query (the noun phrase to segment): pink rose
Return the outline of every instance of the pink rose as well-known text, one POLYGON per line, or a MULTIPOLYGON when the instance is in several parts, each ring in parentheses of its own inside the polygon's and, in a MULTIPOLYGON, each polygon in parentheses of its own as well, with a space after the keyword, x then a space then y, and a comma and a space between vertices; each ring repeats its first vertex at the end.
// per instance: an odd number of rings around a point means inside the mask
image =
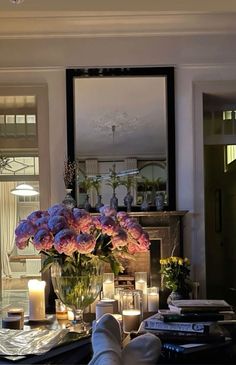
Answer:
POLYGON ((96 243, 95 238, 91 235, 86 233, 82 233, 77 236, 76 249, 77 247, 78 252, 82 254, 86 254, 90 253, 94 250, 96 243))

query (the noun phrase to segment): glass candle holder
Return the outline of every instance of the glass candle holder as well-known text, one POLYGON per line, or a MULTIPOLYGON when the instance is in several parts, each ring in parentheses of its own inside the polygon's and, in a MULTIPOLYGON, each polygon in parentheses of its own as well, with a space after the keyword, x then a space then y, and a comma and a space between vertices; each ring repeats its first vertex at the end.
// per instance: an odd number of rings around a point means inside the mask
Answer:
POLYGON ((115 290, 114 279, 114 273, 104 273, 103 276, 103 298, 106 299, 114 299, 115 290))
POLYGON ((123 328, 123 332, 125 333, 129 333, 133 331, 138 331, 140 325, 142 320, 142 292, 139 290, 124 290, 120 292, 121 305, 121 309, 123 328))
POLYGON ((147 296, 148 312, 157 312, 159 307, 159 288, 157 287, 149 287, 151 288, 147 288, 147 296))
POLYGON ((147 272, 135 272, 135 289, 137 290, 141 290, 143 294, 143 311, 146 312, 147 310, 147 272))
POLYGON ((61 320, 68 319, 67 309, 66 305, 62 303, 60 299, 55 299, 56 318, 60 320, 61 318, 61 320))

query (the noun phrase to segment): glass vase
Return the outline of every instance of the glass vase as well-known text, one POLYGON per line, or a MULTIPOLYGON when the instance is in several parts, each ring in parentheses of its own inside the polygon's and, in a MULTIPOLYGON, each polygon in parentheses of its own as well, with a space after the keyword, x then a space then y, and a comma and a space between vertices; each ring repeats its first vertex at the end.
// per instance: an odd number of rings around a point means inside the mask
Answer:
POLYGON ((78 270, 74 271, 68 271, 68 266, 62 265, 58 262, 52 265, 51 270, 51 274, 53 287, 56 294, 63 304, 64 304, 73 311, 74 319, 69 329, 80 334, 88 334, 92 326, 84 322, 83 316, 85 308, 94 302, 101 290, 103 278, 103 267, 101 263, 93 264, 86 263, 85 267, 78 265, 78 270))
POLYGON ((73 198, 71 194, 72 190, 72 189, 67 188, 66 191, 66 195, 63 201, 61 202, 67 207, 73 209, 75 206, 76 208, 76 202, 74 198, 73 198))
POLYGON ((131 212, 133 200, 133 197, 130 192, 131 191, 127 191, 127 193, 125 197, 124 198, 124 205, 126 206, 127 210, 127 212, 131 212))

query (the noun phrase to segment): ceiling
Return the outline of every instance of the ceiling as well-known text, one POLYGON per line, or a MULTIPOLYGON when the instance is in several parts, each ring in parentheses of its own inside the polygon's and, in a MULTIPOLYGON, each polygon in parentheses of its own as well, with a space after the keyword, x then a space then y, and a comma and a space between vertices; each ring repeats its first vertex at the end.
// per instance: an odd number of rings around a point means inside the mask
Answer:
POLYGON ((16 5, 12 4, 10 0, 0 0, 0 11, 73 11, 139 11, 179 11, 177 12, 189 11, 200 12, 198 11, 209 12, 214 12, 221 11, 219 12, 236 11, 236 4, 235 0, 190 0, 127 0, 92 0, 88 1, 82 0, 24 0, 22 4, 16 5))
POLYGON ((112 157, 147 159, 165 159, 167 147, 166 102, 166 92, 165 77, 160 76, 158 77, 130 77, 114 78, 110 77, 102 78, 79 78, 75 80, 75 109, 76 121, 75 136, 76 156, 80 158, 95 158, 111 160, 112 157), (114 143, 113 139, 112 126, 115 126, 114 143))

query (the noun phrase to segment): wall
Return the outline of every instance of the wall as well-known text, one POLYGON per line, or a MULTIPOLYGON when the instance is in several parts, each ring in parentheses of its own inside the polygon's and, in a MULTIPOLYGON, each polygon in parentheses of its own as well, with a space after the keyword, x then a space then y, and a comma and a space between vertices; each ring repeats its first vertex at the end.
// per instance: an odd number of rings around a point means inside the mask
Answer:
POLYGON ((202 156, 201 107, 196 113, 195 106, 201 106, 201 94, 195 93, 194 84, 200 81, 236 80, 236 64, 235 39, 233 35, 218 35, 184 35, 143 37, 117 37, 91 38, 83 39, 79 38, 19 39, 0 39, 1 56, 0 61, 0 84, 33 84, 44 83, 48 84, 49 104, 50 150, 51 178, 51 203, 61 201, 65 194, 62 177, 63 166, 66 150, 66 115, 65 92, 65 68, 75 66, 127 66, 131 65, 142 66, 174 65, 176 69, 176 132, 177 210, 190 210, 185 220, 185 254, 189 256, 193 263, 193 278, 201 282, 201 288, 204 293, 205 266, 204 225, 203 163, 202 156))

